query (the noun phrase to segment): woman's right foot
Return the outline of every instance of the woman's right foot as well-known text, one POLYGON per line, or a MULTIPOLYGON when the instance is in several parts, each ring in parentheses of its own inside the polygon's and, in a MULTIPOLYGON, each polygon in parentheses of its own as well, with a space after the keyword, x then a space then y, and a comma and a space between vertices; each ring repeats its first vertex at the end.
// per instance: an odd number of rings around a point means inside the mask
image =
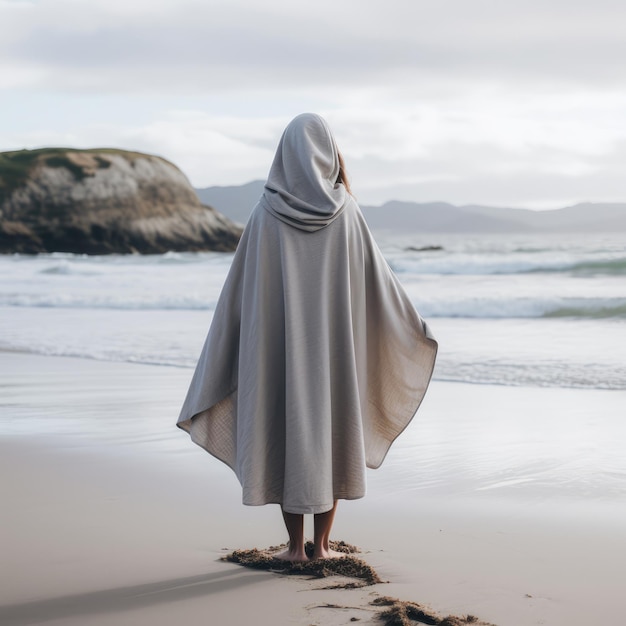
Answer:
POLYGON ((323 549, 315 550, 313 555, 312 560, 325 559, 337 559, 346 557, 347 555, 346 553, 333 550, 329 548, 325 549, 321 548, 323 549))

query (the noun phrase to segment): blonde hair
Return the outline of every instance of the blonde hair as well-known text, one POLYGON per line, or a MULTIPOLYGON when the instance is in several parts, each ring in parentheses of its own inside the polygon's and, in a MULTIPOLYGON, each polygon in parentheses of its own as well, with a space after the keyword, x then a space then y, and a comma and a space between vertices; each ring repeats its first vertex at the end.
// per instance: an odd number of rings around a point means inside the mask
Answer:
POLYGON ((340 167, 338 176, 336 182, 344 185, 349 194, 352 194, 348 178, 346 172, 345 163, 341 153, 338 153, 339 163, 340 167))

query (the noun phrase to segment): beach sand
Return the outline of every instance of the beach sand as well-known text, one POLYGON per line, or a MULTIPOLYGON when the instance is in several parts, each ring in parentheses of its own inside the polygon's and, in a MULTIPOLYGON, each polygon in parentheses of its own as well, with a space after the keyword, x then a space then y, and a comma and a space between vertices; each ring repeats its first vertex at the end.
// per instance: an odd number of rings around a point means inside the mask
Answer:
MULTIPOLYGON (((259 624, 283 625, 379 623, 372 599, 384 595, 420 603, 442 615, 473 615, 499 626, 614 624, 623 622, 624 557, 626 553, 626 504, 623 492, 624 467, 617 464, 615 433, 602 434, 599 414, 615 421, 624 404, 625 393, 548 389, 522 389, 434 382, 418 419, 411 425, 381 469, 371 473, 368 497, 340 504, 333 536, 357 545, 385 583, 354 589, 319 589, 329 581, 249 569, 220 559, 231 550, 276 545, 287 540, 278 506, 242 507, 240 489, 232 471, 192 444, 174 425, 192 370, 10 353, 1 353, 0 452, 1 533, 0 538, 0 625, 11 626, 43 623, 52 626, 259 624), (558 499, 537 477, 547 466, 527 469, 528 481, 498 470, 499 459, 521 454, 511 441, 528 447, 528 423, 549 423, 546 433, 533 434, 541 459, 554 430, 578 427, 576 443, 588 441, 590 457, 579 458, 583 466, 561 467, 569 455, 555 450, 553 475, 584 475, 606 445, 611 465, 599 469, 615 478, 605 497, 598 497, 591 476, 589 494, 580 486, 558 499), (408 479, 412 469, 433 478, 417 488, 408 479), (491 421, 495 413, 506 417, 506 433, 497 434, 491 421), (463 441, 482 455, 458 460, 463 441), (417 441, 415 468, 405 467, 417 441), (489 457, 486 451, 502 446, 506 449, 489 457), (555 405, 563 409, 562 417, 552 415, 555 405)), ((571 443, 572 458, 578 458, 578 448, 571 443)))

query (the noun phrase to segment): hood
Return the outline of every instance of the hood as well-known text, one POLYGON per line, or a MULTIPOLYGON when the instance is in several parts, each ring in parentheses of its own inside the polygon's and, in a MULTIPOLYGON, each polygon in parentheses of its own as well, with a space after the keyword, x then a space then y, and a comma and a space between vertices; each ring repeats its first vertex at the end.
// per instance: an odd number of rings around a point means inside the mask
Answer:
POLYGON ((344 185, 336 182, 339 174, 339 153, 333 136, 325 120, 316 114, 304 113, 293 119, 286 128, 279 143, 274 160, 269 173, 262 198, 263 205, 279 219, 297 228, 307 231, 316 231, 326 226, 340 215, 349 197, 344 185))

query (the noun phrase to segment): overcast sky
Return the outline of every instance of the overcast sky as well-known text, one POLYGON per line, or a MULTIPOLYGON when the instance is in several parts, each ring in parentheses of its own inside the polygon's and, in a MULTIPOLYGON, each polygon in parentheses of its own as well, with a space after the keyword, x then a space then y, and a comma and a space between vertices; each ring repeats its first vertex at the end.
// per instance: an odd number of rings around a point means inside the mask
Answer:
POLYGON ((178 164, 196 187, 238 184, 265 178, 282 129, 293 116, 306 110, 321 113, 329 122, 345 156, 357 198, 367 205, 393 199, 550 208, 586 201, 626 201, 626 2, 619 0, 319 0, 312 2, 273 0, 0 0, 0 151, 56 145, 76 147, 113 146, 159 154, 178 164))

